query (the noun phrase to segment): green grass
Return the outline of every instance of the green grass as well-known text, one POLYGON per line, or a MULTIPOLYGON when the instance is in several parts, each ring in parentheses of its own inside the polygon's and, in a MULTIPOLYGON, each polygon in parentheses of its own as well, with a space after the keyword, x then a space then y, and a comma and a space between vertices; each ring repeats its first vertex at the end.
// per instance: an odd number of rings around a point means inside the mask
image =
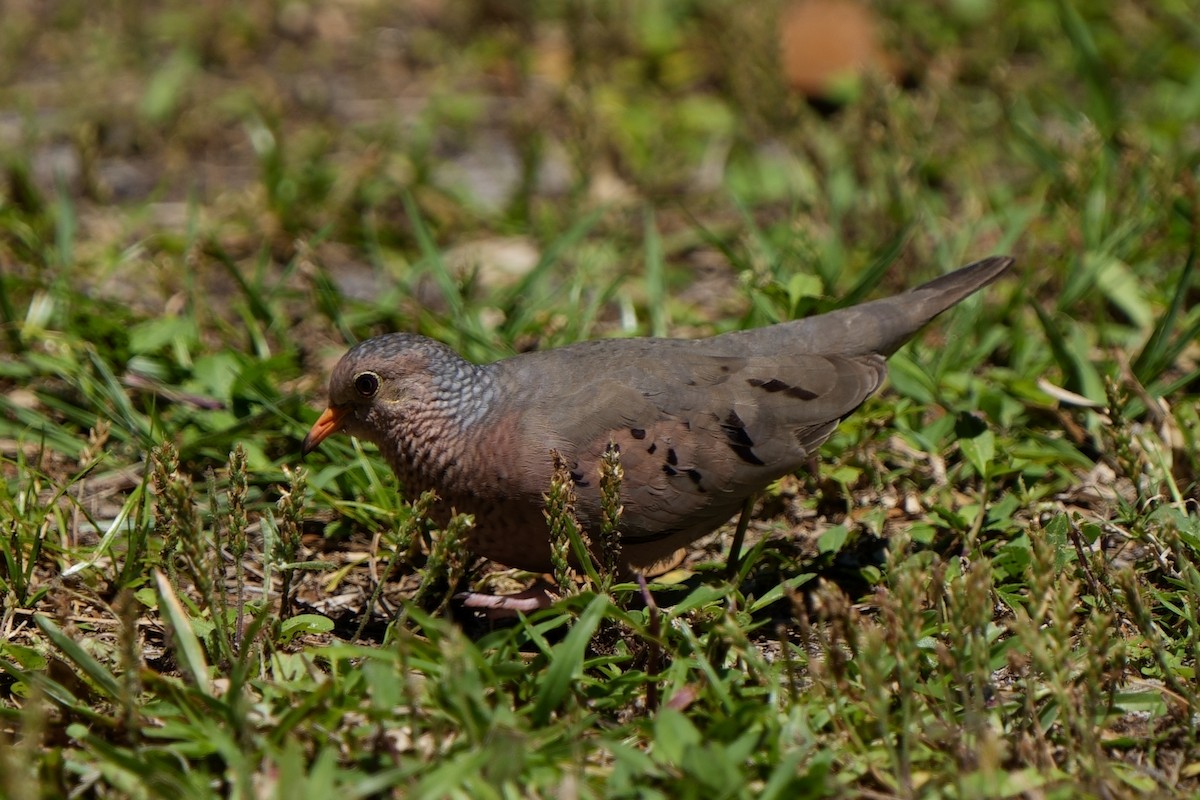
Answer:
MULTIPOLYGON (((165 2, 151 6, 63 1, 6 8, 0 48, 0 797, 1075 797, 1192 796, 1199 791, 1196 658, 1200 650, 1200 462, 1195 267, 1200 238, 1200 6, 1193 2, 877 3, 882 39, 907 77, 904 87, 865 79, 833 114, 818 112, 781 82, 773 7, 710 0, 605 4, 165 2), (387 330, 422 331, 479 360, 601 336, 702 335, 794 318, 893 292, 987 254, 1015 254, 1015 273, 939 321, 891 361, 891 381, 826 443, 818 469, 781 480, 759 505, 736 576, 723 570, 732 525, 645 591, 593 568, 558 571, 571 590, 554 608, 496 627, 460 610, 451 595, 465 587, 520 589, 530 578, 478 565, 457 545, 467 519, 438 532, 373 452, 333 439, 302 465, 298 444, 317 413, 330 367, 350 342, 387 330)), ((558 546, 567 554, 573 534, 560 518, 558 546)))

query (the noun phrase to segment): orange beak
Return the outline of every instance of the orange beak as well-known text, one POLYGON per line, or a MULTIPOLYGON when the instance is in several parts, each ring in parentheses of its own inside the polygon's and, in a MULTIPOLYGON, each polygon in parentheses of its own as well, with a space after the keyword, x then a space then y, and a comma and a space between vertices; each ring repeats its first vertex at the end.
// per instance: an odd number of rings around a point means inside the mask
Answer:
POLYGON ((346 409, 339 409, 331 406, 325 410, 314 424, 305 438, 302 445, 302 455, 306 456, 311 452, 325 439, 340 430, 343 418, 347 413, 346 409))

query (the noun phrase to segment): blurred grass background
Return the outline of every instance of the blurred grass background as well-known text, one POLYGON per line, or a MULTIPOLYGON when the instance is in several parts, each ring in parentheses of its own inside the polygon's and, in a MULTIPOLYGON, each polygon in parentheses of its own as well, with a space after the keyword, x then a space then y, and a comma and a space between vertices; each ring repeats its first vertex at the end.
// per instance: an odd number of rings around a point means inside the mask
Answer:
POLYGON ((1200 228, 1200 5, 1190 2, 729 0, 523 3, 503 0, 161 2, 0 0, 0 794, 11 796, 1186 796, 1196 789, 1198 314, 1193 271, 1200 228), (479 361, 596 336, 695 335, 766 324, 899 290, 988 253, 1014 253, 1016 271, 892 360, 891 387, 848 421, 825 449, 819 472, 783 481, 758 510, 754 550, 737 581, 727 585, 702 565, 720 543, 702 545, 688 565, 706 579, 662 590, 663 617, 583 592, 532 622, 469 632, 406 603, 428 571, 417 530, 385 467, 348 441, 325 446, 302 479, 297 445, 317 411, 330 368, 349 343, 388 330, 415 330, 444 340, 479 361), (386 582, 394 607, 368 602, 381 578, 375 559, 404 566, 386 582), (366 639, 354 639, 359 616, 372 617, 366 639))

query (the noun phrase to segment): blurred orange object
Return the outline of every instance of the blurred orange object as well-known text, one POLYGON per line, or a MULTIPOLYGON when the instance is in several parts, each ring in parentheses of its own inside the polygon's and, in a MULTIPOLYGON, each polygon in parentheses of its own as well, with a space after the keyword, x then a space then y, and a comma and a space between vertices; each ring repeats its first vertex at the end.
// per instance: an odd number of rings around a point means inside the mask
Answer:
POLYGON ((896 71, 890 58, 883 52, 878 39, 875 17, 870 9, 852 0, 798 0, 782 13, 780 31, 781 59, 784 76, 791 87, 811 97, 828 97, 842 93, 871 69, 894 78, 896 71))

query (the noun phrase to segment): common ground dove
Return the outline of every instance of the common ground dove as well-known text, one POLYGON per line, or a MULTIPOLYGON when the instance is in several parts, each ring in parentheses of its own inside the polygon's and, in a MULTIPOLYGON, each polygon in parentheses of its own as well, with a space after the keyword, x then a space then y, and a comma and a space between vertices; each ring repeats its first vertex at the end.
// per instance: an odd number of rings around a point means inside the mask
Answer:
POLYGON ((802 466, 840 423, 883 383, 886 359, 935 316, 1002 275, 1013 259, 993 256, 902 294, 804 319, 701 339, 630 338, 586 341, 551 350, 521 354, 486 365, 472 364, 438 341, 405 332, 379 336, 355 345, 338 363, 329 382, 329 405, 303 441, 305 455, 332 433, 343 431, 376 444, 410 494, 434 488, 441 499, 435 518, 446 518, 452 509, 476 517, 468 545, 474 552, 507 565, 537 571, 552 569, 543 500, 552 479, 551 449, 562 454, 576 487, 578 519, 595 542, 600 522, 599 463, 610 441, 619 447, 624 475, 620 526, 623 560, 633 569, 649 566, 732 518, 747 497, 802 466))

